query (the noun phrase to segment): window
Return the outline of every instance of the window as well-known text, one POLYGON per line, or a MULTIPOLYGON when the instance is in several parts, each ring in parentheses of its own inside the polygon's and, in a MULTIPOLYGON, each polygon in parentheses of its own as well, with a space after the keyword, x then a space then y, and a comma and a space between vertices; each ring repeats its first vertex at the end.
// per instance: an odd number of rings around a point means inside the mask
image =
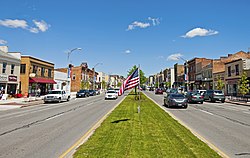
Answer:
POLYGON ((52 74, 52 73, 51 69, 48 69, 48 77, 51 78, 52 74))
POLYGON ((15 66, 13 63, 11 66, 11 74, 14 74, 14 70, 15 66))
POLYGON ((25 74, 26 70, 26 64, 21 64, 20 67, 20 72, 21 74, 25 74))
POLYGON ((237 64, 236 66, 235 64, 235 68, 236 76, 240 75, 239 74, 239 64, 237 64))
POLYGON ((73 80, 77 79, 76 78, 75 74, 73 74, 72 79, 73 80))
POLYGON ((45 72, 45 68, 43 66, 41 69, 41 76, 44 77, 45 72))
POLYGON ((6 72, 7 63, 4 62, 3 64, 2 73, 5 74, 6 72))
POLYGON ((38 66, 34 65, 33 64, 33 71, 31 72, 36 74, 37 72, 38 66))
POLYGON ((231 75, 231 66, 229 66, 228 69, 228 77, 232 76, 231 75))

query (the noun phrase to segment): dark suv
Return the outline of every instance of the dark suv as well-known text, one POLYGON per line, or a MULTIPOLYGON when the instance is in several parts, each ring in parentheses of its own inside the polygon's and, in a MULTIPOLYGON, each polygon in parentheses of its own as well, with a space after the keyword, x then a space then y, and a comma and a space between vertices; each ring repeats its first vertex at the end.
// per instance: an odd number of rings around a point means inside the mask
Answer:
POLYGON ((219 101, 221 101, 223 104, 225 101, 225 97, 224 93, 220 90, 207 90, 204 94, 204 100, 208 100, 212 102, 219 101))

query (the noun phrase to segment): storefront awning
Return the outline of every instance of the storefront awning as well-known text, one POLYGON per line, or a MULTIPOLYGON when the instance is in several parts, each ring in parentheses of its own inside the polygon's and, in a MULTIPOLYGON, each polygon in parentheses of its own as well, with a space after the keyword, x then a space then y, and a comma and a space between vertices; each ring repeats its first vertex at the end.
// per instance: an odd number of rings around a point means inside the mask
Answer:
POLYGON ((56 82, 55 81, 51 79, 37 78, 29 78, 29 82, 32 83, 45 83, 52 84, 56 84, 56 82))

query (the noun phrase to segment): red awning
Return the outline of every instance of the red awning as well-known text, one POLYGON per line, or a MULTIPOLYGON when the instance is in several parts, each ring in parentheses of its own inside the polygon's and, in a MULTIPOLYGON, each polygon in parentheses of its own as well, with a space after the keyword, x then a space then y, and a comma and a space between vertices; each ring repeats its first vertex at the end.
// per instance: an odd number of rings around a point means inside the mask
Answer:
POLYGON ((29 82, 32 83, 43 83, 56 84, 56 82, 55 81, 51 79, 39 78, 29 78, 29 82))

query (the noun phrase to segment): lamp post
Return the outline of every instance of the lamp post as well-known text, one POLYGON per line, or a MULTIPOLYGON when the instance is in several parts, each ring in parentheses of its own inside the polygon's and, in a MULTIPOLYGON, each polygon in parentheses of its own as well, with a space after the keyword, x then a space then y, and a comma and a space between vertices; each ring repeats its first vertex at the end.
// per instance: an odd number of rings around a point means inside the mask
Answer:
POLYGON ((67 94, 70 94, 70 87, 71 89, 70 84, 71 79, 70 72, 71 68, 70 61, 70 56, 73 51, 78 50, 83 50, 80 48, 75 48, 73 49, 68 52, 67 53, 67 62, 68 66, 67 73, 67 85, 66 90, 67 94))
POLYGON ((99 64, 102 65, 104 63, 98 63, 94 65, 93 70, 93 90, 95 90, 95 67, 99 65, 99 64))

